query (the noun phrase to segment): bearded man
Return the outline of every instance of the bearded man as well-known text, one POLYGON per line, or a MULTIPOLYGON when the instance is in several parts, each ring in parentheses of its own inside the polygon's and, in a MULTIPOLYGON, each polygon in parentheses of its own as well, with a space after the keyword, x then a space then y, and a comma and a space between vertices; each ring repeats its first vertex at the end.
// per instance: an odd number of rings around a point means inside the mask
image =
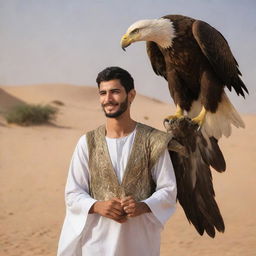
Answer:
POLYGON ((58 256, 82 256, 86 255, 121 256, 131 255, 135 256, 148 255, 156 256, 160 254, 160 233, 165 223, 175 211, 176 197, 177 193, 175 177, 170 157, 167 148, 171 135, 135 121, 131 118, 130 108, 136 94, 133 78, 127 71, 118 67, 108 67, 99 73, 96 80, 98 85, 100 102, 106 117, 106 123, 94 130, 87 133, 80 138, 74 152, 71 162, 65 191, 66 209, 66 215, 59 243, 58 256))

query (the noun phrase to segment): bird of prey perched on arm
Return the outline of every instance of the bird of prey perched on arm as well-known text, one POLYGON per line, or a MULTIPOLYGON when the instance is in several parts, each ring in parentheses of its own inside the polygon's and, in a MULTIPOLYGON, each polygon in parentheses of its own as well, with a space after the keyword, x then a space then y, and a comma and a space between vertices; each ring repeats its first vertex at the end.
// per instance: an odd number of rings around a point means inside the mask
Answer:
POLYGON ((147 53, 154 71, 158 75, 162 76, 167 80, 170 93, 176 106, 176 113, 166 118, 164 124, 167 130, 173 134, 173 139, 170 146, 170 153, 175 171, 178 189, 178 199, 183 208, 188 219, 202 236, 205 230, 209 236, 215 237, 215 229, 224 233, 224 223, 215 199, 210 167, 220 172, 225 171, 226 166, 224 158, 217 142, 223 135, 227 137, 231 135, 231 125, 238 127, 245 127, 244 123, 239 114, 229 100, 224 90, 226 86, 230 91, 234 89, 237 94, 244 97, 248 91, 241 78, 241 74, 238 68, 238 64, 231 51, 228 43, 221 33, 206 22, 181 15, 168 15, 159 19, 143 20, 138 21, 131 25, 121 40, 121 45, 124 49, 136 41, 146 41, 147 53))
POLYGON ((159 19, 147 20, 143 20, 136 22, 128 28, 127 33, 122 37, 121 44, 123 49, 137 41, 146 41, 147 52, 153 68, 156 74, 162 76, 167 80, 170 92, 176 106, 176 113, 166 119, 166 124, 170 119, 183 117, 185 111, 204 131, 210 137, 212 136, 218 139, 223 135, 228 136, 231 134, 231 123, 237 127, 244 127, 244 123, 224 92, 224 87, 235 90, 239 96, 249 92, 240 77, 240 73, 237 62, 234 57, 227 42, 220 32, 205 22, 181 15, 168 15, 159 19))

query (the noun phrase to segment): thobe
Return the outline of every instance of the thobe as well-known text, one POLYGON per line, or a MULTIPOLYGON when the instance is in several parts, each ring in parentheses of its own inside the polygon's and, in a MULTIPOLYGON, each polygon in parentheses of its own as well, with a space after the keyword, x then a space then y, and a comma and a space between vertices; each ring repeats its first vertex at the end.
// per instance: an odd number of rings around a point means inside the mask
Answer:
MULTIPOLYGON (((66 215, 60 238, 58 250, 58 256, 91 256, 95 255, 110 256, 122 256, 131 255, 135 256, 148 255, 157 256, 160 252, 160 233, 165 223, 175 211, 176 197, 176 182, 171 160, 167 150, 163 153, 151 171, 154 180, 156 184, 156 190, 150 197, 143 201, 149 206, 152 212, 143 214, 137 217, 129 218, 126 222, 121 224, 109 218, 103 217, 98 214, 88 214, 91 207, 96 201, 89 194, 89 185, 88 150, 86 136, 82 136, 78 142, 72 157, 65 191, 66 207, 66 215)), ((106 138, 109 154, 119 182, 121 183, 126 165, 128 161, 136 132, 136 128, 132 133, 125 137, 119 138, 106 138)))

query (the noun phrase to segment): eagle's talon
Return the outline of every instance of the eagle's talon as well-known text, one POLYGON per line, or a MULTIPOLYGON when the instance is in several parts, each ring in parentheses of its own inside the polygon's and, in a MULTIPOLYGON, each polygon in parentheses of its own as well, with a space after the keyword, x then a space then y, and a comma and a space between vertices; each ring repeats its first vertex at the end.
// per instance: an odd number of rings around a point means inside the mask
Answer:
MULTIPOLYGON (((210 165, 218 171, 223 172, 226 166, 224 157, 217 143, 222 134, 226 134, 226 128, 233 124, 235 119, 238 127, 244 127, 243 122, 225 94, 224 87, 233 88, 237 94, 245 97, 244 93, 249 92, 242 80, 238 65, 225 38, 215 28, 203 21, 180 15, 167 15, 159 19, 138 21, 130 26, 121 41, 122 49, 137 41, 147 41, 147 52, 152 66, 155 73, 162 76, 168 81, 169 91, 177 107, 175 115, 164 119, 163 123, 167 131, 173 134, 174 139, 179 138, 186 150, 190 158, 186 159, 178 154, 172 159, 177 181, 178 199, 184 202, 183 208, 189 221, 192 222, 201 236, 205 231, 210 237, 215 237, 215 227, 219 232, 224 232, 225 228, 223 220, 214 197, 214 193, 210 165), (191 188, 193 184, 193 195, 201 200, 191 200, 191 194, 187 193, 191 188), (227 125, 220 126, 218 119, 227 116, 227 120, 222 119, 227 125), (182 118, 184 109, 191 118, 182 118), (184 61, 180 56, 186 52, 186 58, 191 61, 184 61), (203 216, 194 222, 196 216, 203 216), (205 130, 205 134, 201 134, 200 130, 205 130), (229 118, 225 113, 231 113, 229 118), (201 104, 201 111, 197 113, 201 104), (206 140, 208 136, 210 141, 206 140), (186 41, 190 42, 189 46, 186 41)), ((172 145, 171 151, 175 150, 177 145, 172 145)))
POLYGON ((167 131, 167 132, 171 130, 171 128, 175 122, 178 122, 176 121, 184 118, 184 117, 182 113, 177 111, 174 115, 169 116, 164 119, 163 124, 165 128, 167 131))

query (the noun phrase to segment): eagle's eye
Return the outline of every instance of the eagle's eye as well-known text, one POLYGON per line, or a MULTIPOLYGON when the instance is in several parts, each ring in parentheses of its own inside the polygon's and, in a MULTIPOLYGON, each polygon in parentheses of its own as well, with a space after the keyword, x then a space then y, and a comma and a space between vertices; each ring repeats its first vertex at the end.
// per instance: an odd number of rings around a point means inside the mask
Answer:
POLYGON ((139 28, 137 28, 133 30, 129 33, 131 34, 135 34, 139 32, 139 28))

